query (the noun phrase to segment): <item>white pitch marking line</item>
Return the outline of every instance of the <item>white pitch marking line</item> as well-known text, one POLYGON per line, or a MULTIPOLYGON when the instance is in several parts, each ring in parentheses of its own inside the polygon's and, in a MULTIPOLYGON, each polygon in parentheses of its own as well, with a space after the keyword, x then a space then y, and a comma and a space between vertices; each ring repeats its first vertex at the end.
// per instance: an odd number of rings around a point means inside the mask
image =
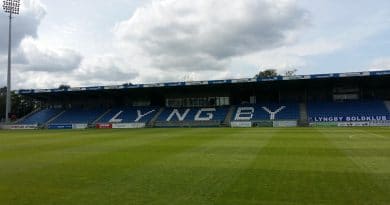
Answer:
POLYGON ((360 136, 364 137, 368 135, 369 135, 381 138, 383 139, 386 138, 385 136, 373 133, 367 132, 363 133, 362 133, 350 135, 348 136, 350 140, 351 139, 354 137, 359 136, 360 136))
POLYGON ((384 136, 379 134, 371 133, 367 133, 370 135, 376 136, 380 138, 387 138, 384 136))

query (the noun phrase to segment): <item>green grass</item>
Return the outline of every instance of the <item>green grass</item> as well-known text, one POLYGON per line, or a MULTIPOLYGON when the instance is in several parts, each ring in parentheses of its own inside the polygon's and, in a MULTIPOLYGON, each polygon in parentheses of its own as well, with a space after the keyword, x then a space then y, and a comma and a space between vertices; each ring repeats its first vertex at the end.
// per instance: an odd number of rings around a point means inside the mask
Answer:
POLYGON ((309 128, 277 129, 266 128, 258 129, 203 128, 201 129, 150 129, 128 130, 40 131, 0 131, 0 205, 44 205, 48 204, 63 205, 139 204, 200 205, 216 204, 221 205, 267 204, 384 204, 390 204, 390 128, 309 128))

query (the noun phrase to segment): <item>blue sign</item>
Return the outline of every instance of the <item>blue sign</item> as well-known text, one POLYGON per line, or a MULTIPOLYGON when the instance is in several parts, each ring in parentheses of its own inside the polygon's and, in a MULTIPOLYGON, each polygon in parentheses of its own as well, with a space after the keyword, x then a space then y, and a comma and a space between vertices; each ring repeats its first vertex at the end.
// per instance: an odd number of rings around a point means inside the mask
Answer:
POLYGON ((383 121, 390 120, 389 116, 325 116, 321 117, 312 117, 311 116, 310 121, 315 122, 356 122, 375 121, 383 121))
POLYGON ((73 125, 71 124, 50 124, 48 127, 48 129, 72 129, 73 127, 73 125))

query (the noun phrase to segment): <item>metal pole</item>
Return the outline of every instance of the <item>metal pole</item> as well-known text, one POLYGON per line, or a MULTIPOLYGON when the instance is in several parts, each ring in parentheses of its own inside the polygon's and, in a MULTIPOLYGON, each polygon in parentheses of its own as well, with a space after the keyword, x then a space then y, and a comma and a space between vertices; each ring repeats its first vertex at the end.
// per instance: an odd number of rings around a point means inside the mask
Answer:
POLYGON ((9 36, 8 55, 8 65, 7 80, 7 84, 6 103, 6 123, 8 123, 10 122, 9 115, 11 112, 11 44, 12 38, 11 40, 12 24, 12 12, 10 12, 9 15, 9 36))

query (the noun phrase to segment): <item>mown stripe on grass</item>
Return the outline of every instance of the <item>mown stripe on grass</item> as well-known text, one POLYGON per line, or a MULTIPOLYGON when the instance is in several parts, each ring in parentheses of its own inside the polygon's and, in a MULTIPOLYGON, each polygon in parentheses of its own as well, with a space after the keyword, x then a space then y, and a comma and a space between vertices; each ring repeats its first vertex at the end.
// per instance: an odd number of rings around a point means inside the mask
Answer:
POLYGON ((13 197, 16 193, 18 199, 17 203, 23 204, 28 200, 35 200, 39 201, 39 197, 45 194, 56 196, 47 198, 52 199, 57 203, 68 204, 78 200, 80 204, 84 204, 93 198, 99 199, 100 195, 96 195, 97 190, 103 191, 101 187, 106 187, 115 186, 115 184, 123 182, 123 177, 127 175, 131 170, 144 165, 176 154, 200 145, 216 138, 220 137, 220 135, 211 136, 206 134, 211 131, 207 129, 186 129, 179 132, 173 129, 171 130, 165 130, 164 133, 156 133, 152 136, 158 136, 156 140, 139 138, 143 143, 139 143, 135 146, 139 141, 125 141, 117 140, 115 143, 111 142, 111 149, 105 149, 105 145, 101 144, 99 146, 87 144, 83 147, 78 145, 77 150, 81 152, 73 153, 70 157, 62 150, 48 152, 47 155, 40 155, 42 162, 46 161, 44 166, 29 168, 27 165, 24 172, 19 172, 19 178, 15 179, 5 177, 1 183, 8 186, 8 194, 13 197), (183 147, 178 146, 174 149, 161 147, 161 149, 149 149, 148 145, 162 145, 166 143, 173 144, 177 143, 181 144, 185 143, 183 147), (85 201, 81 200, 79 194, 86 194, 85 201), (89 152, 82 152, 83 148, 87 148, 89 152), (135 147, 142 147, 145 149, 132 149, 135 147), (62 155, 64 158, 55 158, 62 155), (103 148, 103 152, 98 151, 103 148), (31 187, 32 183, 36 187, 31 187), (184 141, 182 138, 188 138, 184 141), (78 189, 77 193, 73 192, 78 189))
POLYGON ((288 129, 280 129, 279 131, 259 153, 250 168, 246 170, 230 188, 219 199, 216 204, 272 204, 272 202, 283 204, 384 204, 390 199, 371 180, 366 174, 341 151, 334 151, 338 148, 332 143, 320 132, 314 129, 293 129, 297 132, 292 132, 288 129), (319 144, 325 149, 321 151, 331 151, 327 154, 334 156, 325 160, 321 157, 312 154, 312 149, 317 148, 319 144), (272 157, 262 155, 269 154, 269 148, 285 148, 281 149, 273 150, 279 153, 272 153, 272 157), (301 147, 300 155, 290 155, 297 147, 301 147))
POLYGON ((380 188, 375 190, 378 192, 388 196, 388 202, 390 202, 390 195, 387 193, 390 193, 390 153, 381 151, 385 145, 389 151, 390 149, 390 130, 388 129, 381 130, 381 132, 373 133, 371 132, 377 130, 373 128, 345 128, 344 132, 334 132, 331 134, 326 134, 323 132, 329 140, 357 166, 361 170, 365 173, 366 177, 371 180, 372 183, 376 184, 380 188), (366 155, 361 155, 356 154, 356 149, 350 149, 350 147, 360 148, 367 147, 381 147, 376 149, 374 148, 367 150, 366 155), (350 135, 357 135, 362 137, 360 138, 353 138, 351 139, 350 135), (335 141, 335 139, 341 139, 345 139, 335 141), (361 143, 361 140, 364 140, 364 143, 361 143), (375 156, 376 157, 367 157, 370 156, 375 156))

